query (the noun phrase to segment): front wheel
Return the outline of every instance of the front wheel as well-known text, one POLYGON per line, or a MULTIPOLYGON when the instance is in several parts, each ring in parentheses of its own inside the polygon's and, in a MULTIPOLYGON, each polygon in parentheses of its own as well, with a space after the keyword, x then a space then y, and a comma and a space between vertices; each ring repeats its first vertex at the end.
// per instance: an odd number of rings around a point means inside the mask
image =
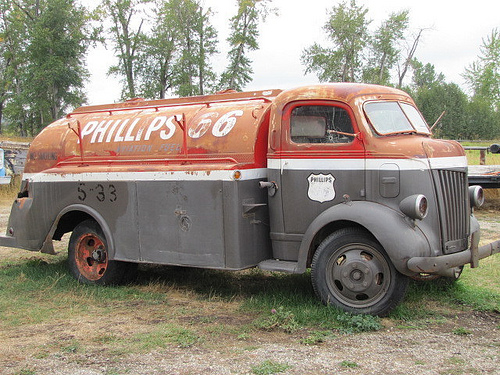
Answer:
POLYGON ((346 228, 337 231, 330 235, 320 244, 312 260, 312 281, 315 292, 323 303, 335 306, 347 312, 369 314, 382 316, 387 314, 404 298, 409 281, 408 277, 404 276, 396 270, 382 247, 373 237, 363 230, 355 228, 346 228))
POLYGON ((93 220, 86 220, 77 225, 73 231, 70 238, 68 250, 68 257, 69 269, 72 275, 81 283, 102 285, 123 283, 134 271, 137 266, 136 264, 110 260, 108 250, 107 241, 98 223, 93 220))

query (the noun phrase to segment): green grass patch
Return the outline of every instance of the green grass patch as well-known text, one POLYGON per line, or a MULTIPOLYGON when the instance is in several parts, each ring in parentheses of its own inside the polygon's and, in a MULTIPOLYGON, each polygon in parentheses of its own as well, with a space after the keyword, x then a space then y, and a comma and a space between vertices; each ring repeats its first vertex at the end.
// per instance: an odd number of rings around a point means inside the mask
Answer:
POLYGON ((308 336, 300 340, 300 343, 304 345, 310 346, 311 345, 317 345, 322 343, 333 336, 331 331, 312 331, 308 336))
POLYGON ((463 327, 458 327, 452 331, 453 334, 461 336, 466 336, 471 334, 473 333, 469 330, 463 327))
POLYGON ((159 348, 165 348, 172 345, 182 348, 188 348, 200 341, 200 336, 193 331, 174 324, 164 324, 156 326, 154 331, 150 332, 137 334, 133 336, 129 345, 144 352, 159 348))
MULTIPOLYGON (((203 342, 203 337, 194 329, 185 328, 174 322, 156 324, 147 326, 147 330, 140 332, 121 333, 120 335, 114 334, 106 334, 95 337, 92 341, 99 345, 100 350, 107 351, 110 355, 119 357, 128 353, 145 353, 159 349, 163 349, 171 347, 185 348, 189 348, 203 342)), ((137 330, 143 331, 143 327, 137 330)), ((80 346, 76 349, 80 352, 80 346)))
POLYGON ((460 279, 461 283, 475 289, 489 291, 496 294, 500 294, 500 272, 500 254, 496 254, 487 258, 480 260, 478 268, 471 269, 469 266, 466 266, 460 279))
POLYGON ((447 310, 454 309, 471 309, 488 312, 500 312, 500 286, 490 281, 499 279, 497 274, 500 267, 500 256, 496 255, 480 262, 480 268, 472 269, 466 266, 460 279, 454 282, 445 278, 441 278, 433 281, 422 282, 412 281, 405 300, 388 316, 394 319, 417 322, 416 327, 423 322, 431 322, 435 323, 442 319, 447 310))
POLYGON ((118 302, 128 302, 132 301, 146 303, 157 301, 165 301, 165 293, 143 289, 138 285, 107 287, 84 285, 77 282, 67 271, 66 256, 63 254, 59 256, 48 256, 38 255, 29 260, 1 261, 0 266, 0 318, 3 324, 14 326, 25 324, 41 323, 51 319, 55 316, 61 318, 68 317, 98 308, 101 312, 112 311, 112 304, 118 302))
MULTIPOLYGON (((468 165, 480 165, 480 151, 478 150, 466 150, 466 154, 468 162, 468 165)), ((500 154, 498 154, 486 153, 485 158, 485 164, 488 165, 499 165, 500 163, 500 154)))
POLYGON ((14 374, 19 375, 35 375, 36 373, 37 372, 33 369, 27 368, 26 369, 22 369, 16 373, 14 374))
POLYGON ((291 368, 291 366, 285 363, 281 363, 269 360, 267 360, 257 365, 252 367, 251 370, 253 374, 260 375, 270 375, 279 373, 284 372, 289 369, 291 368))
POLYGON ((345 361, 340 362, 340 366, 346 368, 358 368, 359 366, 356 362, 344 360, 345 361))
POLYGON ((312 289, 309 272, 303 275, 273 274, 272 278, 267 274, 260 277, 266 277, 268 282, 261 284, 257 290, 242 301, 241 308, 243 312, 259 313, 259 317, 255 322, 257 327, 265 329, 278 329, 287 332, 293 332, 302 328, 309 328, 334 329, 349 333, 378 330, 382 327, 379 318, 371 316, 349 314, 331 306, 324 306, 317 298, 312 289))

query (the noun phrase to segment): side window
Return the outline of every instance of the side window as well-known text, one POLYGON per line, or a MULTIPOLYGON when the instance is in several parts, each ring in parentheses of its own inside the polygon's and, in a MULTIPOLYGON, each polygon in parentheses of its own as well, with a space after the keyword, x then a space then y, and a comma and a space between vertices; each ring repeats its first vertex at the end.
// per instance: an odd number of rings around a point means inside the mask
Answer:
POLYGON ((346 143, 350 142, 354 139, 353 134, 354 133, 350 117, 346 110, 340 107, 321 105, 296 106, 291 112, 290 127, 291 140, 295 143, 346 143))

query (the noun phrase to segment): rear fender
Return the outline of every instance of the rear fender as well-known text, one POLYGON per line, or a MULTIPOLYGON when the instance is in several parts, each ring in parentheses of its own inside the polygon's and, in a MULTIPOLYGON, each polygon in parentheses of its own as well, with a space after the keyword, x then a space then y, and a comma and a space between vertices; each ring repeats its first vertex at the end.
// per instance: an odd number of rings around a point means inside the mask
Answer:
POLYGON ((355 201, 336 205, 322 212, 311 224, 304 235, 299 250, 299 256, 298 273, 306 270, 308 260, 312 256, 311 252, 315 251, 313 245, 321 229, 335 222, 348 221, 363 227, 375 237, 385 250, 397 270, 402 273, 410 276, 416 273, 407 269, 407 260, 412 257, 419 256, 431 256, 431 247, 427 238, 414 222, 400 212, 383 205, 372 202, 360 201, 355 201))
POLYGON ((64 216, 73 212, 78 212, 86 214, 92 218, 98 223, 101 228, 106 239, 108 248, 108 252, 110 259, 113 259, 115 253, 114 248, 114 242, 112 234, 110 229, 106 222, 100 213, 94 209, 85 205, 78 204, 74 204, 66 207, 58 214, 47 236, 42 248, 42 252, 45 247, 49 248, 50 247, 55 233, 59 226, 62 222, 64 216))

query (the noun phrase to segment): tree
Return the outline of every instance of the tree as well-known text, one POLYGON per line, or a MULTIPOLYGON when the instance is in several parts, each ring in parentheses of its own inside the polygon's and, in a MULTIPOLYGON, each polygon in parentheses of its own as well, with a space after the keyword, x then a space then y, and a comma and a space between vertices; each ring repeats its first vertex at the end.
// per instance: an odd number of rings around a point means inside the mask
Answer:
POLYGON ((33 104, 40 116, 40 122, 44 124, 52 121, 63 115, 68 107, 74 107, 80 105, 86 99, 83 91, 84 81, 88 74, 85 65, 85 56, 90 42, 85 28, 87 14, 84 8, 75 5, 74 0, 49 0, 39 14, 32 28, 32 33, 27 51, 29 62, 27 68, 31 77, 30 84, 26 87, 33 104))
POLYGON ((155 9, 154 26, 150 35, 145 36, 144 41, 144 53, 138 56, 137 69, 137 75, 139 82, 139 87, 140 95, 146 98, 165 98, 168 90, 172 88, 173 82, 173 73, 175 62, 178 57, 179 33, 178 23, 175 16, 173 1, 160 1, 155 4, 155 9))
POLYGON ((4 0, 0 2, 0 135, 3 129, 2 124, 4 108, 10 86, 11 78, 9 74, 13 62, 12 59, 12 55, 9 50, 10 25, 10 21, 8 17, 12 7, 12 3, 4 0))
POLYGON ((209 62, 210 57, 216 53, 217 33, 215 29, 210 23, 211 9, 205 10, 199 4, 197 0, 171 0, 173 10, 173 14, 178 23, 178 36, 177 47, 179 55, 173 70, 175 91, 179 96, 187 96, 204 94, 206 89, 214 85, 215 75, 209 62))
POLYGON ((5 113, 22 135, 29 134, 33 135, 46 125, 62 115, 70 107, 81 105, 85 98, 83 93, 84 79, 87 73, 85 66, 85 55, 91 39, 91 32, 86 27, 88 23, 88 14, 83 7, 76 5, 75 0, 13 0, 5 19, 8 24, 8 32, 5 39, 10 59, 8 89, 5 113))
POLYGON ((357 6, 355 0, 350 0, 349 4, 345 1, 331 10, 327 24, 324 28, 332 45, 328 47, 324 47, 316 43, 303 51, 301 58, 302 62, 305 66, 305 73, 315 73, 320 81, 358 81, 402 87, 405 78, 409 70, 421 36, 425 29, 421 29, 414 37, 408 34, 409 16, 409 10, 403 10, 390 15, 373 34, 369 33, 368 27, 371 21, 367 19, 368 10, 361 6, 357 6), (414 39, 408 47, 404 42, 414 39), (396 83, 392 83, 393 77, 397 77, 396 83))
POLYGON ((490 99, 478 97, 473 97, 469 102, 467 107, 466 118, 468 132, 464 139, 496 139, 500 134, 500 113, 492 108, 490 99))
POLYGON ((439 127, 434 129, 434 133, 439 137, 454 139, 467 139, 468 131, 468 125, 466 119, 466 115, 468 100, 465 94, 458 85, 454 84, 441 83, 443 84, 436 84, 430 87, 425 87, 419 90, 414 98, 420 110, 430 125, 436 121, 443 111, 446 112, 439 127))
POLYGON ((488 101, 477 97, 470 99, 460 87, 453 83, 446 83, 443 74, 437 72, 432 64, 424 64, 415 59, 412 61, 413 75, 413 85, 408 88, 424 116, 431 125, 440 115, 444 111, 446 112, 439 126, 434 130, 434 134, 438 137, 454 139, 492 139, 500 134, 500 117, 492 108, 488 101))
POLYGON ((349 4, 345 1, 333 8, 329 15, 329 19, 324 28, 333 45, 332 47, 323 47, 316 43, 303 51, 301 58, 302 62, 306 67, 305 74, 312 72, 316 73, 320 81, 356 81, 361 78, 363 57, 363 51, 367 44, 369 39, 368 26, 371 21, 366 19, 368 10, 361 6, 357 6, 355 0, 351 0, 349 4))
POLYGON ((216 75, 210 63, 210 59, 217 51, 218 35, 216 30, 210 23, 210 18, 211 12, 210 7, 206 12, 200 5, 199 10, 199 22, 197 26, 199 42, 198 43, 198 57, 197 61, 198 75, 198 87, 200 95, 204 95, 207 88, 208 89, 212 89, 215 87, 216 75))
POLYGON ((498 29, 494 29, 483 43, 481 47, 481 54, 478 59, 469 66, 464 73, 464 77, 472 90, 474 97, 489 101, 495 110, 500 110, 500 34, 498 29))
POLYGON ((0 38, 2 39, 0 43, 0 88, 1 128, 4 129, 4 119, 9 118, 15 120, 15 124, 20 130, 22 135, 24 132, 25 124, 23 120, 24 115, 22 109, 22 97, 24 93, 21 86, 22 78, 24 75, 27 58, 26 51, 29 39, 28 30, 25 24, 26 14, 22 9, 18 3, 14 3, 8 0, 0 0, 0 38), (10 116, 8 112, 13 112, 13 103, 18 103, 20 109, 19 116, 10 116))
POLYGON ((197 0, 157 0, 152 8, 147 9, 155 14, 151 29, 144 19, 138 17, 140 12, 136 5, 151 4, 153 0, 105 0, 107 13, 114 9, 113 26, 110 30, 115 40, 115 50, 119 58, 119 63, 111 68, 110 72, 124 77, 123 98, 134 97, 138 94, 147 98, 164 98, 169 91, 182 96, 187 96, 203 94, 214 86, 216 76, 210 64, 210 57, 216 53, 217 33, 215 29, 210 23, 211 10, 202 8, 197 0))
POLYGON ((258 50, 258 40, 259 34, 258 25, 260 20, 264 21, 270 12, 276 13, 276 9, 270 9, 268 6, 271 0, 238 0, 238 9, 237 14, 230 19, 231 25, 231 33, 227 40, 232 48, 228 53, 228 59, 229 63, 222 75, 219 85, 221 89, 232 89, 241 91, 246 84, 252 81, 252 76, 253 71, 251 66, 252 62, 246 54, 250 51, 258 50))
POLYGON ((437 84, 443 84, 445 81, 445 76, 441 73, 437 74, 434 65, 428 63, 424 65, 423 63, 416 59, 412 59, 411 66, 413 69, 413 85, 417 88, 427 88, 435 86, 437 84))
POLYGON ((124 81, 124 85, 122 91, 122 98, 132 98, 136 97, 136 84, 135 80, 136 68, 136 64, 144 36, 142 29, 144 21, 141 5, 147 3, 149 0, 103 0, 101 11, 105 20, 107 18, 111 20, 111 26, 109 30, 112 37, 111 40, 112 45, 118 59, 118 64, 113 66, 109 69, 109 73, 123 77, 124 81))
POLYGON ((363 79, 367 82, 386 85, 390 84, 391 76, 391 69, 395 66, 400 56, 400 44, 405 36, 409 21, 409 11, 405 10, 396 13, 392 13, 389 17, 377 30, 371 40, 370 47, 371 56, 368 61, 368 65, 363 72, 363 79))
POLYGON ((400 57, 400 64, 398 64, 398 82, 397 87, 402 88, 404 79, 408 71, 412 64, 421 36, 425 29, 420 29, 417 34, 413 39, 412 45, 408 47, 406 57, 400 57))

